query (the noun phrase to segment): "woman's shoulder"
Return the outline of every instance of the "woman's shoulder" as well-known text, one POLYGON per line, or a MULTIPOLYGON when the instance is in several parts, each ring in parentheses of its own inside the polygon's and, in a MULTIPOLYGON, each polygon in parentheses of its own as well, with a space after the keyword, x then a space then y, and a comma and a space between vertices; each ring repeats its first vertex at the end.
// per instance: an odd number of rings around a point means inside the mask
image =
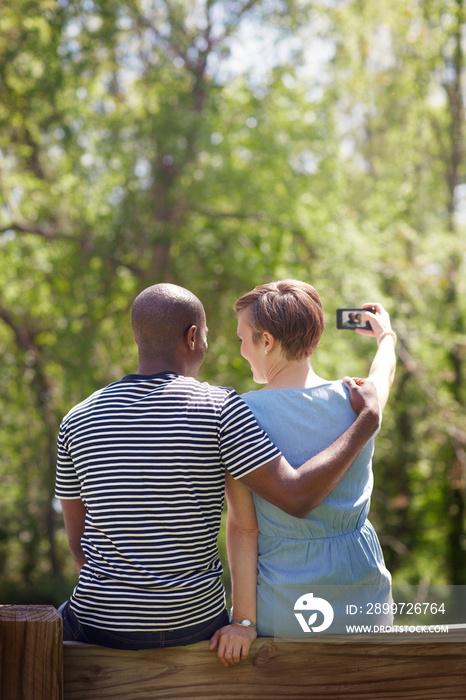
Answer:
POLYGON ((333 398, 341 400, 345 402, 349 402, 349 391, 342 380, 330 381, 321 380, 323 381, 313 386, 302 388, 265 389, 247 392, 241 396, 246 403, 250 406, 265 406, 291 400, 297 400, 295 401, 310 399, 329 401, 333 398))

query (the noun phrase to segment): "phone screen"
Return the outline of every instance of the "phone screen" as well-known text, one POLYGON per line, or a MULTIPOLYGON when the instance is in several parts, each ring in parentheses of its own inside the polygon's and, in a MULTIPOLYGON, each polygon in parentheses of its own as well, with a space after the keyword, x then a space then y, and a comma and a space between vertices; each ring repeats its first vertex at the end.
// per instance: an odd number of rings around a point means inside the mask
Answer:
POLYGON ((372 309, 366 309, 354 307, 350 308, 341 308, 337 309, 337 329, 355 330, 358 328, 369 330, 371 330, 371 326, 370 323, 364 320, 364 311, 372 311, 372 309))

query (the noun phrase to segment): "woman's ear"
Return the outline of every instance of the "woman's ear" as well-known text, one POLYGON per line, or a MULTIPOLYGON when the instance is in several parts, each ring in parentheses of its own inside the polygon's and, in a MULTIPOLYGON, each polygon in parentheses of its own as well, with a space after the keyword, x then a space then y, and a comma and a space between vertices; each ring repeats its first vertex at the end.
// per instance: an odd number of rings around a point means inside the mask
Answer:
POLYGON ((264 345, 264 349, 267 355, 271 350, 272 350, 275 345, 277 341, 275 339, 271 334, 266 331, 264 331, 262 336, 262 340, 264 345))

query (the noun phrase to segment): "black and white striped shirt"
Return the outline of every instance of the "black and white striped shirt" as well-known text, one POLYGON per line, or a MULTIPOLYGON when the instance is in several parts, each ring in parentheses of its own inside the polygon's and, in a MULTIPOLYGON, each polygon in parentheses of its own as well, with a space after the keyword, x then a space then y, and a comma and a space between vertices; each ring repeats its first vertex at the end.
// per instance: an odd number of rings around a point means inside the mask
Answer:
POLYGON ((82 546, 87 559, 71 599, 71 606, 81 623, 108 630, 151 631, 180 628, 213 619, 221 612, 225 604, 217 546, 223 501, 225 467, 236 478, 240 478, 281 454, 259 427, 249 408, 235 392, 166 371, 152 376, 130 375, 95 393, 71 410, 62 421, 58 441, 56 496, 61 499, 81 499, 87 508, 82 546))

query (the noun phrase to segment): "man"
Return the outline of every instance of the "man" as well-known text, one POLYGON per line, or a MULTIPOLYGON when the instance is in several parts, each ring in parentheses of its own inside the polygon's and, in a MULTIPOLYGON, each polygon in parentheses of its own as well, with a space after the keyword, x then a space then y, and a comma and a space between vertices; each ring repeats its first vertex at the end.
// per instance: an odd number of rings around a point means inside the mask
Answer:
POLYGON ((359 323, 359 322, 356 317, 354 312, 350 312, 348 316, 348 320, 346 322, 344 326, 346 328, 352 328, 356 327, 359 323))
POLYGON ((225 469, 257 493, 296 517, 303 517, 333 489, 379 424, 378 405, 372 385, 348 380, 353 405, 358 415, 352 427, 332 445, 295 471, 261 430, 243 400, 233 391, 195 380, 207 350, 207 326, 202 303, 186 289, 167 283, 148 287, 136 299, 132 308, 132 325, 139 358, 137 373, 105 387, 72 409, 62 421, 59 435, 56 495, 61 501, 70 547, 80 578, 72 597, 62 607, 65 638, 129 650, 188 644, 211 637, 217 628, 228 628, 227 639, 244 638, 243 655, 247 655, 254 621, 243 620, 241 610, 233 611, 237 621, 228 626, 217 546, 224 492, 225 469))

